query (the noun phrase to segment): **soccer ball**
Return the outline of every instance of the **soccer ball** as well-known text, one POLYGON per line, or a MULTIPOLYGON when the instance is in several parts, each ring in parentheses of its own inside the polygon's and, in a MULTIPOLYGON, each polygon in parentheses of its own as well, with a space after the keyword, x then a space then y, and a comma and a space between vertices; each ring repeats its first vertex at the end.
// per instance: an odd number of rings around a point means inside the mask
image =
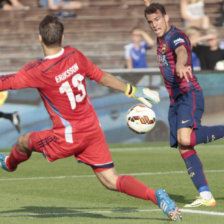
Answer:
POLYGON ((130 129, 134 132, 138 134, 143 134, 152 130, 154 127, 156 123, 156 116, 153 110, 149 108, 144 105, 140 104, 136 105, 135 105, 128 110, 126 118, 127 124, 130 129))

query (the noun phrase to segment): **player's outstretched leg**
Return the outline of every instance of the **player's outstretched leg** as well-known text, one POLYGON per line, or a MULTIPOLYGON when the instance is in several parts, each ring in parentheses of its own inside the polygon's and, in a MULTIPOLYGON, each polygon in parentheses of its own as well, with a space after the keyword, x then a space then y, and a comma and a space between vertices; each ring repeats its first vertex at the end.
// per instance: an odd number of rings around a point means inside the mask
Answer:
POLYGON ((105 169, 105 170, 101 172, 97 172, 97 170, 94 170, 96 175, 103 185, 107 188, 111 190, 115 190, 128 195, 145 200, 150 200, 155 204, 159 206, 162 210, 171 220, 176 221, 182 218, 181 212, 180 212, 178 208, 175 204, 169 197, 166 192, 162 190, 158 190, 156 191, 150 188, 132 176, 128 175, 121 175, 119 176, 116 172, 114 168, 110 168, 112 169, 105 169))
POLYGON ((224 137, 224 125, 220 125, 218 126, 201 126, 193 130, 190 137, 190 146, 194 146, 202 143, 206 143, 214 141, 224 137))
POLYGON ((172 221, 177 221, 182 219, 182 215, 179 209, 176 205, 174 201, 170 199, 170 198, 165 190, 161 189, 160 189, 156 191, 156 196, 158 204, 158 206, 162 209, 163 213, 169 217, 172 221))

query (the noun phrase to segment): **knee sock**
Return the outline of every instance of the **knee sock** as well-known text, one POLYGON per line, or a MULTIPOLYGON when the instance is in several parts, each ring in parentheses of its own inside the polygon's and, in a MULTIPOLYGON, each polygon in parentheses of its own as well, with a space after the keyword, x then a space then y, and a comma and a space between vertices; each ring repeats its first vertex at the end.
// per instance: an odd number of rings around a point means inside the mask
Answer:
POLYGON ((188 174, 189 174, 192 180, 192 181, 199 192, 199 193, 203 191, 210 191, 208 185, 205 175, 204 176, 203 166, 195 150, 190 150, 182 154, 181 155, 185 162, 186 166, 188 170, 188 174))
POLYGON ((201 143, 207 143, 221 138, 224 137, 224 126, 220 126, 222 125, 218 126, 213 126, 209 127, 205 126, 201 126, 198 128, 192 131, 191 135, 190 146, 194 146, 201 143))
POLYGON ((6 161, 6 165, 8 169, 13 171, 14 170, 17 168, 18 164, 20 164, 22 162, 28 160, 31 155, 31 153, 29 154, 21 152, 19 150, 17 146, 14 146, 9 156, 6 161))
POLYGON ((154 204, 158 205, 154 190, 148 187, 138 180, 132 176, 127 175, 120 175, 118 178, 117 183, 117 187, 120 193, 121 192, 127 194, 134 197, 140 198, 146 200, 151 200, 154 204))

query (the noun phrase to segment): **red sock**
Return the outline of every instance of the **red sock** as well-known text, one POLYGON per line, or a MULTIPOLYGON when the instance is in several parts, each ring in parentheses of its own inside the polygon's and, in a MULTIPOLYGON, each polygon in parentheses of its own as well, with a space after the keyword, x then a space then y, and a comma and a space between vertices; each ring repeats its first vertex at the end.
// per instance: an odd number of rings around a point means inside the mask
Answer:
POLYGON ((125 193, 131 196, 139 198, 146 200, 150 200, 157 205, 158 204, 157 201, 154 190, 148 187, 138 180, 132 176, 126 175, 128 176, 122 175, 121 174, 118 178, 117 183, 117 187, 119 191, 120 192, 125 193))
POLYGON ((14 170, 16 169, 18 164, 29 159, 29 158, 31 154, 24 153, 19 151, 18 147, 16 146, 14 146, 9 156, 6 161, 6 165, 9 170, 14 170))

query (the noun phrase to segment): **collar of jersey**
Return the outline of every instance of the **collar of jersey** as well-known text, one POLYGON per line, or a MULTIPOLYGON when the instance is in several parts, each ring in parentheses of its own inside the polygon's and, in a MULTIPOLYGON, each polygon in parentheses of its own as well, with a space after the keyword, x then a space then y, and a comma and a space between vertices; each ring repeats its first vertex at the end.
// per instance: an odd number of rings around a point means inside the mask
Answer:
POLYGON ((45 59, 53 59, 61 56, 64 52, 64 48, 61 48, 60 52, 56 53, 58 54, 52 55, 50 55, 43 58, 45 59))

